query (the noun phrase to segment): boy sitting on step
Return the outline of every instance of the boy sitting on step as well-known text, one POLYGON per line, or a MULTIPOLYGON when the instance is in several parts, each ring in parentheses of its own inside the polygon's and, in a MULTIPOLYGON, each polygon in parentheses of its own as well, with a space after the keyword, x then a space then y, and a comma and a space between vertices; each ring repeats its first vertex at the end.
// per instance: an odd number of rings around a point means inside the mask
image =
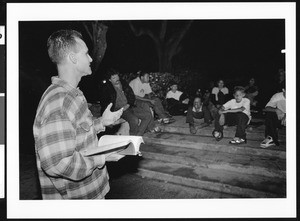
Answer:
POLYGON ((250 121, 251 117, 250 110, 250 101, 248 98, 244 98, 245 95, 244 88, 240 86, 234 87, 234 99, 231 100, 225 103, 215 115, 214 117, 215 121, 215 128, 213 132, 213 136, 215 137, 217 141, 221 140, 223 137, 223 126, 225 125, 232 126, 237 125, 236 133, 234 138, 228 143, 233 144, 241 144, 246 143, 246 133, 245 131, 247 126, 250 121))

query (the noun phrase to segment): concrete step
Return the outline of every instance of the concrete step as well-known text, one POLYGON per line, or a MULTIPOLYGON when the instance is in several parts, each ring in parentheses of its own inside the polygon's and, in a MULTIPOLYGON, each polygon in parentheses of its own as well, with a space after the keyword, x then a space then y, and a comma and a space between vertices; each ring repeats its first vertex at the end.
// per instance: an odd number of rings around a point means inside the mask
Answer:
POLYGON ((259 141, 252 140, 248 140, 247 144, 235 145, 229 144, 230 138, 224 138, 220 141, 217 141, 211 136, 189 135, 183 134, 162 132, 156 134, 148 133, 143 136, 143 138, 146 144, 164 145, 169 146, 188 148, 200 150, 204 150, 213 151, 217 153, 224 152, 234 154, 241 154, 251 156, 274 157, 286 160, 286 147, 284 143, 279 146, 275 146, 265 149, 261 148, 259 141))
MULTIPOLYGON (((186 122, 185 116, 174 116, 175 122, 161 126, 164 132, 177 133, 185 134, 190 135, 189 125, 186 122)), ((247 135, 247 139, 262 141, 265 137, 264 134, 265 126, 263 125, 263 121, 260 119, 253 119, 253 123, 249 125, 246 130, 247 135)), ((203 121, 204 120, 201 120, 197 121, 198 125, 196 125, 197 131, 196 135, 211 136, 213 129, 214 131, 214 126, 212 123, 210 126, 204 127, 200 126, 203 121)), ((226 137, 231 138, 235 136, 236 127, 234 126, 230 126, 232 127, 225 127, 224 132, 223 130, 224 137, 226 137)), ((279 140, 285 141, 285 131, 284 129, 280 129, 278 133, 279 135, 279 140)))
POLYGON ((286 197, 286 186, 285 179, 276 177, 270 177, 255 175, 251 175, 238 172, 234 172, 221 169, 199 167, 194 165, 183 165, 179 163, 175 163, 152 159, 143 158, 139 164, 138 175, 149 178, 161 180, 167 182, 174 183, 195 188, 212 191, 235 195, 244 198, 271 198, 286 197))
POLYGON ((141 150, 144 158, 162 161, 170 163, 178 163, 182 165, 191 166, 214 169, 219 169, 234 172, 252 175, 256 175, 272 177, 277 177, 282 179, 286 179, 286 160, 276 157, 268 157, 257 155, 249 156, 245 154, 236 154, 224 152, 220 152, 216 153, 215 151, 192 149, 181 147, 172 146, 166 145, 160 145, 150 144, 148 145, 142 145, 141 150))

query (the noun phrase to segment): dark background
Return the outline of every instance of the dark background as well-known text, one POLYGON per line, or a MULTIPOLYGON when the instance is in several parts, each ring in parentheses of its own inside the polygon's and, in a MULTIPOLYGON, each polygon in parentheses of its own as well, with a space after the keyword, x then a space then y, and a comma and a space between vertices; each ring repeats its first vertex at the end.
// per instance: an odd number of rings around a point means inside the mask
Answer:
MULTIPOLYGON (((207 87, 210 81, 215 81, 219 78, 223 78, 230 90, 235 85, 246 85, 250 77, 255 77, 260 90, 260 100, 262 104, 266 103, 274 93, 278 68, 285 68, 285 55, 280 52, 285 48, 285 31, 284 20, 194 20, 189 30, 181 41, 182 51, 173 58, 174 72, 185 70, 189 73, 194 71, 208 81, 197 82, 199 87, 207 87)), ((19 22, 19 29, 20 105, 20 152, 33 152, 34 146, 32 127, 38 103, 43 92, 51 84, 51 76, 57 75, 55 66, 50 61, 47 52, 46 42, 51 33, 60 29, 75 29, 81 32, 91 52, 92 43, 81 22, 68 21, 60 22, 42 21, 44 22, 19 22)), ((82 78, 79 86, 84 93, 88 101, 92 103, 98 101, 100 96, 99 86, 108 68, 114 68, 123 73, 135 73, 139 70, 153 72, 158 72, 158 61, 153 41, 147 36, 136 37, 130 29, 127 21, 105 21, 108 27, 107 36, 107 48, 99 70, 90 76, 82 78)), ((161 21, 146 21, 139 21, 140 27, 153 27, 161 21)), ((173 26, 183 21, 171 21, 173 26)))

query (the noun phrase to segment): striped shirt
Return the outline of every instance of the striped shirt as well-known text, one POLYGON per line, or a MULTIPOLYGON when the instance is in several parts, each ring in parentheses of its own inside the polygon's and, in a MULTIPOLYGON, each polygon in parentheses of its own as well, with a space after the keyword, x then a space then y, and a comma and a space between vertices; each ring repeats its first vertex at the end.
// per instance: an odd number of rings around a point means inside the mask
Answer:
POLYGON ((103 198, 109 190, 109 178, 105 164, 105 159, 102 155, 86 157, 81 154, 82 150, 96 146, 98 144, 97 133, 105 130, 101 118, 93 120, 92 115, 88 108, 87 102, 82 92, 77 88, 73 87, 64 81, 57 77, 52 77, 52 83, 45 92, 42 97, 38 107, 33 127, 37 165, 42 195, 43 199, 96 199, 103 198))

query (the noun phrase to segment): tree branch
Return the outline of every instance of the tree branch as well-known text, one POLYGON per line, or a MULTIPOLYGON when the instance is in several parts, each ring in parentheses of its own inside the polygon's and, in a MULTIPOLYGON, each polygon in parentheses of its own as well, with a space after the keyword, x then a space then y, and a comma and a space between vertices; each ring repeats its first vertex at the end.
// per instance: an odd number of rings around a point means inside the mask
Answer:
POLYGON ((91 33, 89 29, 88 30, 88 25, 84 22, 83 21, 83 25, 87 32, 92 42, 93 40, 93 38, 91 33))

